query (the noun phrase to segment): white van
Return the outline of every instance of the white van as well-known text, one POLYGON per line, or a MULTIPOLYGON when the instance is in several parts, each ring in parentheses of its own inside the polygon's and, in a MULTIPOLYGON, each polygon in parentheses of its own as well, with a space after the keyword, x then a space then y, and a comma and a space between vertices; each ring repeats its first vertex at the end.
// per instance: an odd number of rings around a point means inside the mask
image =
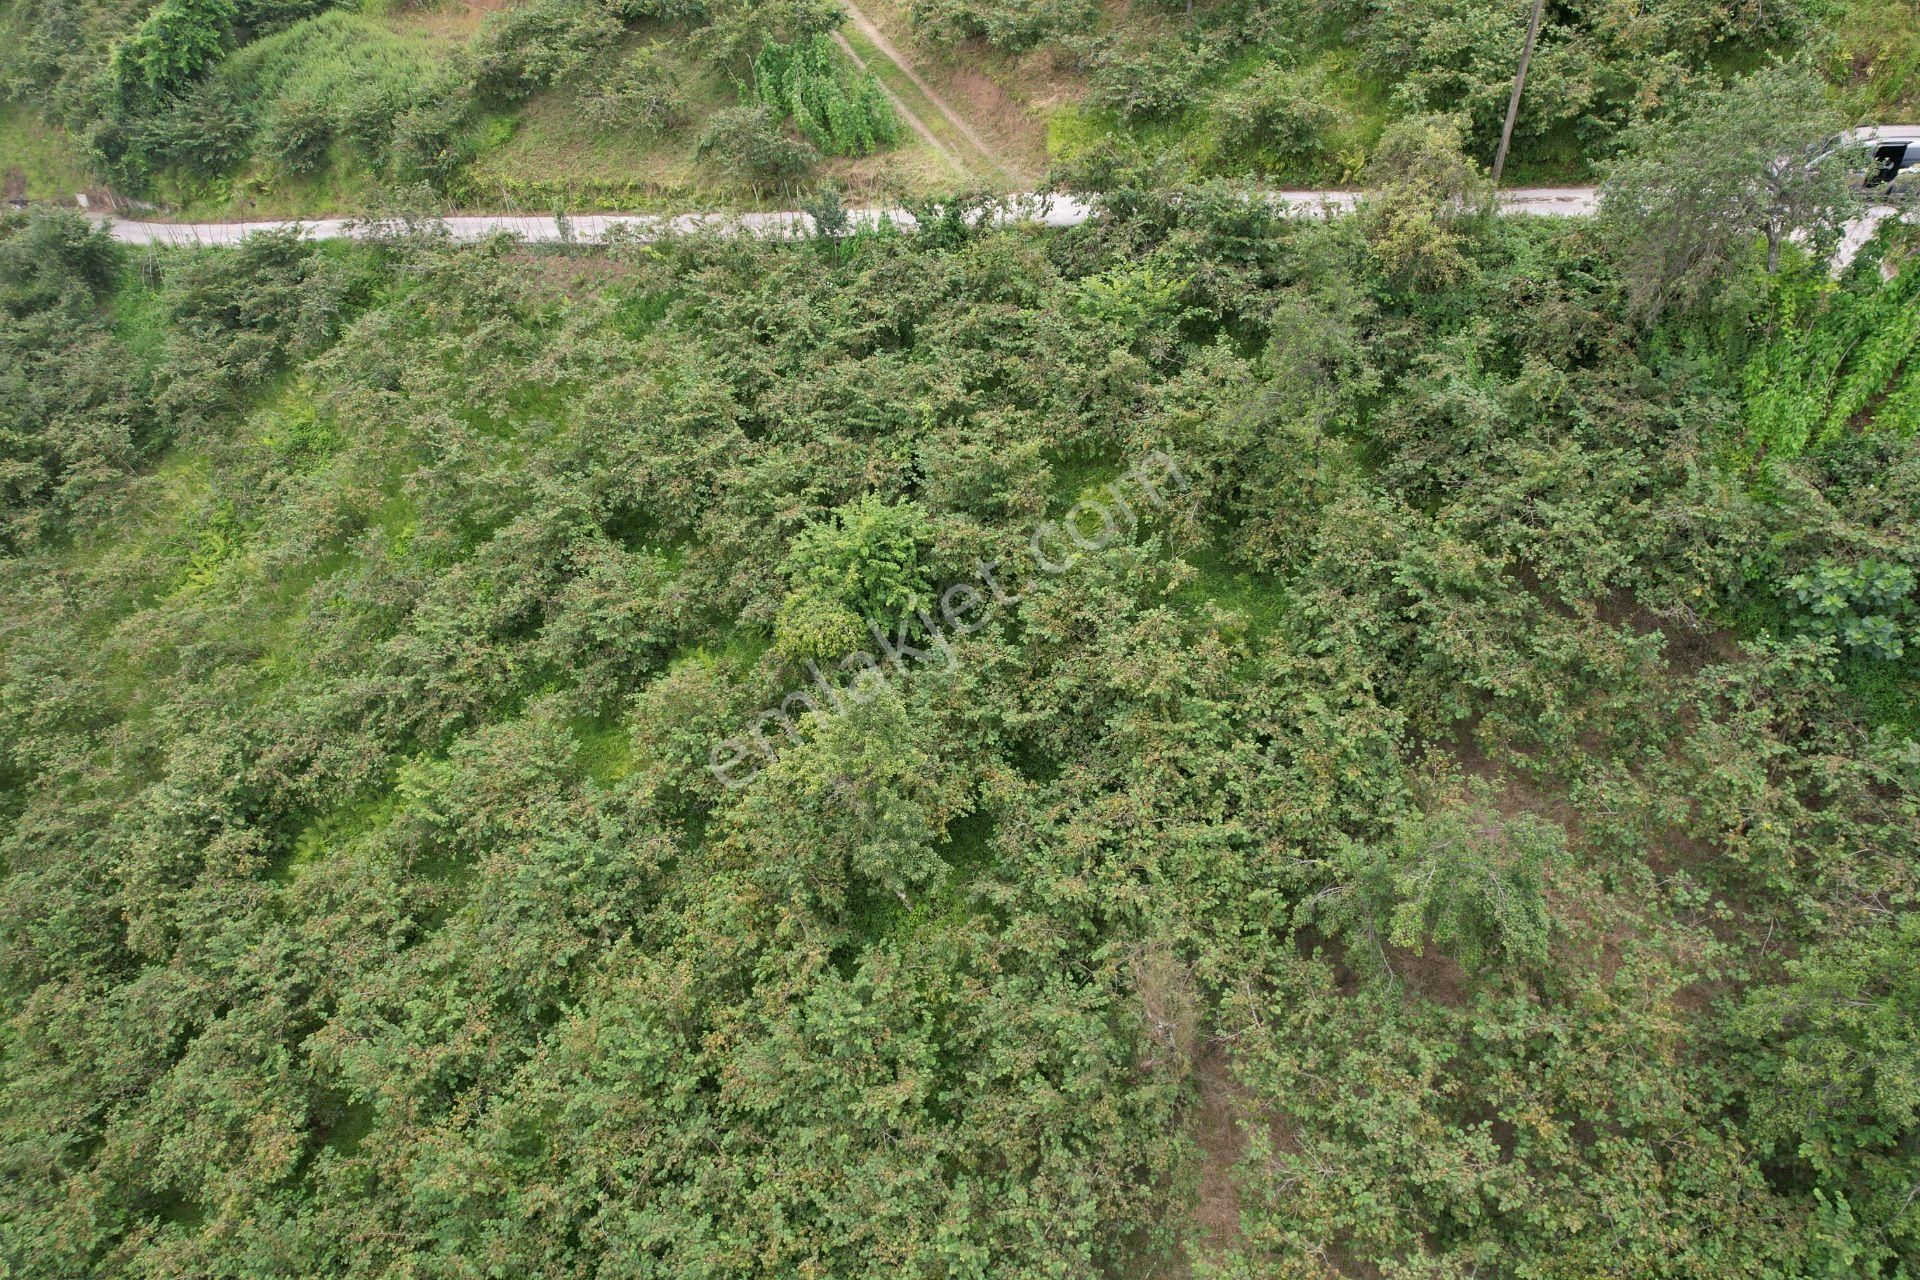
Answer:
POLYGON ((1897 180, 1907 168, 1920 166, 1920 125, 1878 125, 1853 129, 1831 140, 1828 151, 1844 149, 1859 152, 1860 159, 1848 167, 1861 175, 1861 183, 1869 191, 1883 186, 1890 195, 1897 180))

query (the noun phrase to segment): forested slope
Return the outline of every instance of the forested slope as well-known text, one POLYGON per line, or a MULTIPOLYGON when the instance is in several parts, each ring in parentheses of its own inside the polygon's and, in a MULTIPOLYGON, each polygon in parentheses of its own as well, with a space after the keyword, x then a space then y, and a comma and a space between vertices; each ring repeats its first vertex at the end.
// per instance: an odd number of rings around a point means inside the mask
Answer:
POLYGON ((958 211, 921 229, 785 245, 699 238, 578 256, 431 238, 137 254, 46 214, 0 229, 0 437, 6 486, 0 739, 0 1269, 17 1276, 1899 1276, 1920 1260, 1915 568, 1920 565, 1920 448, 1913 439, 1902 245, 1876 243, 1838 286, 1799 259, 1719 312, 1639 324, 1598 229, 1393 202, 1332 223, 1288 223, 1229 189, 1112 192, 1104 219, 1070 232, 980 231, 958 211))

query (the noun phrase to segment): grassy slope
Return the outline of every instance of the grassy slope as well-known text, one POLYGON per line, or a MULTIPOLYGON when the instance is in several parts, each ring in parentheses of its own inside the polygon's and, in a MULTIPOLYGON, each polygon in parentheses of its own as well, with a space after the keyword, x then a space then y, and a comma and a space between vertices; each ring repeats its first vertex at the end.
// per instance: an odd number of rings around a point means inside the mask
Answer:
MULTIPOLYGON (((1332 159, 1319 164, 1291 166, 1224 154, 1208 100, 1168 120, 1134 123, 1086 105, 1087 80, 1064 56, 1044 46, 1018 55, 1004 53, 978 39, 944 50, 915 41, 907 0, 865 0, 862 7, 950 101, 965 104, 1008 154, 1036 175, 1054 161, 1068 161, 1107 141, 1132 149, 1170 154, 1195 171, 1237 174, 1249 170, 1282 185, 1325 187, 1352 185, 1362 180, 1362 159, 1387 123, 1386 87, 1364 80, 1350 69, 1351 56, 1339 48, 1323 49, 1316 59, 1350 117, 1350 125, 1328 143, 1332 159)), ((1133 5, 1129 0, 1108 0, 1102 7, 1102 29, 1142 43, 1179 38, 1183 18, 1161 7, 1133 5)), ((1262 59, 1246 53, 1209 80, 1209 92, 1226 91, 1255 72, 1262 59)), ((1213 5, 1196 3, 1196 13, 1203 14, 1213 5)))
POLYGON ((16 103, 0 104, 0 179, 17 168, 29 200, 71 203, 74 194, 97 187, 97 182, 78 158, 79 146, 59 129, 42 121, 27 105, 16 103))
POLYGON ((1836 37, 1837 57, 1828 74, 1843 87, 1842 99, 1850 113, 1860 117, 1903 122, 1920 119, 1920 32, 1915 29, 1913 7, 1898 0, 1846 0, 1835 7, 1831 20, 1836 37))
MULTIPOLYGON (((690 123, 662 137, 590 127, 580 117, 573 93, 565 89, 536 93, 517 109, 484 117, 474 127, 479 154, 473 166, 474 207, 488 210, 724 207, 778 204, 702 169, 694 155, 704 118, 737 100, 733 84, 681 66, 690 104, 690 123)), ((273 59, 261 55, 261 45, 287 42, 288 31, 256 43, 228 60, 220 72, 246 98, 266 84, 324 97, 382 65, 405 78, 425 73, 466 45, 496 3, 442 0, 419 7, 365 0, 355 16, 380 36, 379 48, 339 60, 337 46, 273 59)), ((376 200, 381 182, 349 145, 335 144, 320 170, 297 175, 258 155, 233 174, 208 182, 162 181, 155 198, 182 219, 228 220, 363 212, 376 200)), ((28 200, 71 205, 74 192, 102 190, 101 180, 86 163, 83 143, 43 119, 30 103, 0 103, 0 178, 17 168, 28 200)), ((900 144, 884 153, 856 159, 825 158, 815 171, 858 198, 876 200, 951 190, 957 181, 949 164, 909 130, 900 144)))
MULTIPOLYGON (((483 17, 480 9, 456 5, 388 14, 371 5, 363 14, 368 37, 358 41, 300 41, 307 23, 251 44, 224 62, 219 72, 242 97, 280 92, 326 99, 353 88, 359 80, 379 76, 403 81, 426 73, 466 43, 483 17)), ((306 216, 365 210, 379 181, 349 145, 335 143, 323 168, 309 174, 292 174, 257 153, 238 173, 210 182, 162 189, 163 201, 186 217, 217 219, 306 216)), ((338 23, 344 14, 323 15, 322 21, 338 23)))
POLYGON ((1014 171, 1036 176, 1043 173, 1051 156, 1047 142, 1047 121, 1085 92, 1084 82, 1046 50, 1011 57, 978 40, 947 49, 917 41, 909 18, 907 0, 862 0, 861 7, 899 52, 912 61, 917 71, 983 135, 1014 171))
MULTIPOLYGON (((561 204, 572 208, 655 209, 792 203, 738 186, 702 169, 694 153, 705 118, 736 101, 734 87, 719 76, 698 74, 683 66, 681 82, 690 99, 689 123, 660 137, 594 127, 582 119, 570 92, 563 89, 534 94, 514 115, 500 119, 500 141, 488 146, 472 166, 471 179, 486 207, 550 209, 561 204)), ((855 199, 881 199, 891 195, 943 190, 952 186, 952 175, 938 154, 905 129, 900 144, 865 158, 824 158, 816 169, 821 177, 834 179, 855 199)))
MULTIPOLYGON (((661 136, 592 126, 582 118, 572 89, 539 91, 513 110, 484 117, 475 127, 478 153, 468 172, 474 209, 523 210, 667 209, 791 204, 703 169, 694 155, 700 131, 709 115, 736 102, 736 88, 723 77, 699 69, 670 53, 689 99, 689 122, 661 136)), ((228 179, 165 191, 166 203, 184 216, 214 219, 307 216, 364 211, 378 194, 379 180, 348 146, 336 144, 325 167, 309 175, 290 174, 260 156, 228 179)), ((816 167, 819 178, 835 180, 853 199, 876 200, 951 190, 956 178, 941 156, 908 130, 899 144, 883 153, 854 159, 826 158, 816 167)), ((368 20, 393 39, 386 56, 406 55, 426 66, 449 56, 471 38, 485 16, 485 6, 456 2, 438 8, 366 13, 368 20)), ((274 82, 325 84, 325 69, 297 65, 272 69, 274 82)), ((922 113, 939 130, 936 112, 922 113)))

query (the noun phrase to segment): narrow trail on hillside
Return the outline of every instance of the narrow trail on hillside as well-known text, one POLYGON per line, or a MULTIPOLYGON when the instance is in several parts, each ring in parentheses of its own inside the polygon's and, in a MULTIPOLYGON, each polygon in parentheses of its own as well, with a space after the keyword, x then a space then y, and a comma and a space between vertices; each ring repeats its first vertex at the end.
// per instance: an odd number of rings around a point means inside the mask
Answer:
MULTIPOLYGON (((915 69, 900 53, 872 19, 850 0, 846 4, 849 19, 860 35, 893 64, 941 115, 949 125, 967 141, 992 172, 1011 173, 1013 168, 915 69)), ((843 47, 852 52, 845 40, 836 33, 843 47)), ((917 125, 918 131, 930 137, 924 125, 917 125)))
MULTIPOLYGON (((874 82, 896 111, 916 134, 934 150, 958 176, 964 179, 968 176, 967 166, 912 108, 881 79, 875 75, 874 82)), ((869 71, 867 63, 837 29, 832 34, 833 40, 861 71, 869 71)))

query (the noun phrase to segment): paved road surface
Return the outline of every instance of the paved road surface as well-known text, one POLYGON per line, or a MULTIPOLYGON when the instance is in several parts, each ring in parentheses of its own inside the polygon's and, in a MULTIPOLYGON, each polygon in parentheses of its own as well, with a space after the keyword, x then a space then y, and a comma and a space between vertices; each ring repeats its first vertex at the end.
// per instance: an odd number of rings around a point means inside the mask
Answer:
MULTIPOLYGON (((1889 217, 1903 216, 1911 220, 1912 214, 1903 215, 1900 209, 1886 205, 1871 205, 1862 216, 1847 224, 1842 238, 1835 250, 1830 263, 1831 272, 1837 276, 1849 265, 1878 229, 1881 223, 1889 217)), ((1882 263, 1883 275, 1890 274, 1887 265, 1882 263)))
MULTIPOLYGON (((771 238, 807 234, 813 222, 806 213, 791 211, 680 215, 609 214, 572 216, 565 230, 555 217, 531 215, 454 215, 439 220, 453 240, 478 240, 497 233, 511 233, 531 242, 600 243, 615 234, 645 240, 676 232, 717 229, 771 238)), ((230 245, 255 232, 297 227, 307 239, 361 238, 381 232, 384 228, 358 219, 324 219, 213 223, 179 223, 110 219, 110 232, 117 241, 134 244, 230 245)), ((1576 216, 1592 212, 1596 199, 1592 188, 1543 188, 1509 190, 1501 195, 1501 212, 1576 216)), ((1093 212, 1089 203, 1072 197, 1012 196, 1005 221, 1030 221, 1055 228, 1086 222, 1093 212)), ((1351 211, 1357 196, 1352 192, 1279 191, 1271 197, 1294 216, 1324 216, 1351 211)), ((871 225, 886 217, 901 226, 911 227, 914 219, 903 210, 853 210, 854 222, 871 225)))

